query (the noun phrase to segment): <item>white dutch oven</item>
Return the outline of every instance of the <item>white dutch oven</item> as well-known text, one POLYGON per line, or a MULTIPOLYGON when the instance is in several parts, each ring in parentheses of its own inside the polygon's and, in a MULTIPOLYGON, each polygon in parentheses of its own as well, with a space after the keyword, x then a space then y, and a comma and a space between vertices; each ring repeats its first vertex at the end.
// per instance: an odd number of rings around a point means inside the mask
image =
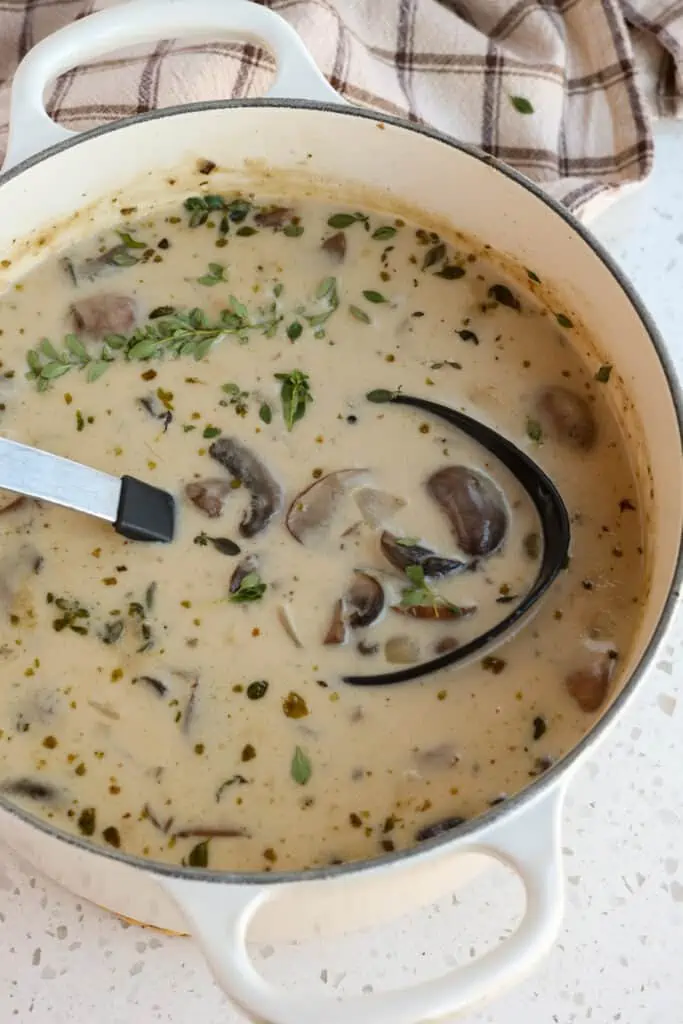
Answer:
POLYGON ((9 151, 0 185, 0 254, 13 260, 4 283, 23 273, 49 249, 113 219, 111 196, 126 197, 125 207, 197 192, 197 157, 209 158, 220 166, 211 179, 212 190, 248 187, 295 195, 312 188, 354 202, 367 201, 464 230, 543 273, 599 341, 603 360, 614 365, 619 384, 616 411, 632 441, 647 524, 651 584, 645 614, 624 667, 624 686, 599 723, 575 750, 519 795, 444 838, 374 862, 287 875, 232 875, 154 864, 74 838, 0 799, 1 836, 38 868, 80 896, 134 918, 171 930, 192 932, 202 946, 221 986, 249 1015, 272 1024, 412 1024, 453 1014, 520 978, 551 945, 561 921, 563 897, 560 826, 563 798, 575 768, 620 715, 653 655, 671 615, 681 571, 683 504, 680 397, 660 339, 632 289, 584 228, 533 185, 513 171, 439 134, 345 106, 322 78, 294 31, 272 11, 240 0, 143 0, 78 21, 37 45, 18 70, 13 89, 9 151), (345 999, 295 995, 267 984, 252 966, 246 944, 246 931, 263 940, 310 934, 362 927, 453 890, 484 855, 504 861, 520 875, 526 891, 526 911, 518 930, 494 950, 440 977, 404 990, 345 999), (42 101, 46 85, 71 67, 126 45, 159 39, 163 37, 215 37, 253 41, 268 48, 278 60, 275 82, 266 100, 203 103, 152 113, 76 136, 49 120, 42 101))

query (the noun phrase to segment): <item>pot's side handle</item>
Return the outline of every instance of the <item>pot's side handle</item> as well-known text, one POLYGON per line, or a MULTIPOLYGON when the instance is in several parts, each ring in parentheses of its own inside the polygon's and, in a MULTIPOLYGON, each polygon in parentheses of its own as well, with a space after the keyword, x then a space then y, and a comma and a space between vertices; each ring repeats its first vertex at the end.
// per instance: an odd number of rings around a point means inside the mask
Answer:
MULTIPOLYGON (((229 997, 259 1024, 369 1024, 417 1024, 449 1017, 495 994, 528 972, 550 947, 559 931, 563 908, 563 874, 560 841, 560 816, 565 788, 562 784, 507 822, 492 826, 487 834, 476 843, 458 848, 454 855, 481 851, 513 867, 522 878, 526 892, 526 913, 516 932, 493 950, 437 978, 405 989, 339 999, 310 993, 297 994, 272 986, 258 974, 247 951, 246 938, 249 923, 263 902, 278 891, 278 886, 224 885, 171 878, 162 881, 186 917, 190 930, 201 944, 217 980, 229 997)), ((400 864, 386 870, 395 870, 397 887, 401 885, 400 864)))
POLYGON ((343 102, 322 75, 296 31, 277 13, 247 0, 134 0, 126 4, 100 11, 64 27, 43 40, 30 50, 16 71, 11 92, 9 141, 3 171, 48 147, 76 134, 53 122, 45 110, 44 94, 48 85, 67 70, 121 48, 162 38, 216 38, 253 43, 272 51, 277 65, 275 80, 267 95, 279 98, 299 98, 338 103, 343 102))

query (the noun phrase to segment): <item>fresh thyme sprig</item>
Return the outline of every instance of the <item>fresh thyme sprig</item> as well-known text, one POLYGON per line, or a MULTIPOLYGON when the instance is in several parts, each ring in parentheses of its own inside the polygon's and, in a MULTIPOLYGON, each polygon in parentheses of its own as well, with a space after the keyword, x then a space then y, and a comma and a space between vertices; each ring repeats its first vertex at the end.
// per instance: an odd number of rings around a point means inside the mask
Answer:
POLYGON ((74 333, 64 337, 64 348, 60 351, 47 339, 43 339, 36 348, 29 350, 26 356, 28 367, 27 379, 36 381, 38 390, 43 391, 48 389, 52 381, 74 369, 85 370, 88 381, 95 381, 117 360, 144 361, 166 357, 193 357, 197 360, 203 359, 217 340, 228 335, 235 335, 245 342, 250 331, 261 331, 268 336, 274 335, 280 320, 273 303, 252 320, 246 306, 231 295, 229 307, 221 311, 217 320, 210 321, 203 309, 195 308, 185 312, 173 311, 156 318, 151 318, 145 326, 138 328, 130 335, 106 334, 98 349, 90 348, 74 333))

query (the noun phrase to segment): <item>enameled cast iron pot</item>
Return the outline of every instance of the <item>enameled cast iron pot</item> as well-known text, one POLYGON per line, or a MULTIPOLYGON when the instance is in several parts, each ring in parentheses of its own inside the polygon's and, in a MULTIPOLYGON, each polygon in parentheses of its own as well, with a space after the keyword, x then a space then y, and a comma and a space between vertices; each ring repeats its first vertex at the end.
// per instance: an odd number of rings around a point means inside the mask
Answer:
POLYGON ((623 668, 622 689, 588 736, 567 756, 518 795, 447 836, 378 860, 294 874, 239 875, 156 864, 75 838, 0 799, 0 835, 36 867, 78 895, 141 921, 195 934, 224 990, 251 1016, 273 1024, 411 1024, 450 1015, 494 993, 529 969, 551 944, 560 925, 563 899, 560 820, 564 795, 575 769, 623 712, 653 658, 672 613, 681 572, 683 505, 680 394, 661 339, 630 285, 587 231, 534 185, 510 169, 438 133, 346 106, 325 82, 294 31, 272 11, 241 0, 140 0, 81 19, 35 46, 18 69, 12 96, 10 145, 0 185, 0 253, 13 264, 1 272, 0 287, 24 273, 49 250, 117 218, 112 196, 124 207, 179 198, 198 190, 197 158, 209 158, 218 165, 211 191, 244 188, 294 196, 311 188, 354 204, 368 203, 463 230, 542 273, 599 342, 601 359, 614 365, 616 409, 632 446, 647 523, 647 547, 652 579, 644 615, 623 668), (247 928, 261 939, 291 937, 290 925, 315 933, 365 926, 453 890, 485 854, 504 861, 518 871, 526 891, 526 911, 519 929, 490 953, 409 989, 346 999, 294 994, 266 983, 252 965, 245 942, 247 928), (267 47, 277 59, 277 74, 267 100, 206 102, 155 112, 74 136, 48 119, 43 103, 44 88, 63 71, 124 46, 161 37, 244 39, 267 47))

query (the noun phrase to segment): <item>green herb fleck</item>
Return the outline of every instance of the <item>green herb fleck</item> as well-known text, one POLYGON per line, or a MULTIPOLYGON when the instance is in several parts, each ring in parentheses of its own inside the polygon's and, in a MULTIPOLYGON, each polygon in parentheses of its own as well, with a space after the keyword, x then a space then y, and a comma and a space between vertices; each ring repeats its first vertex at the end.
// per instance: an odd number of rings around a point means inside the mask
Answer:
POLYGON ((302 419, 305 414, 307 406, 313 401, 308 375, 300 370, 294 370, 287 373, 278 373, 274 375, 277 380, 281 382, 281 389, 280 394, 284 420, 288 430, 291 431, 295 423, 302 419))
POLYGON ((541 280, 535 272, 529 268, 525 268, 528 276, 531 281, 538 284, 542 284, 541 280))
POLYGON ((217 427, 211 425, 207 425, 204 429, 202 433, 203 438, 208 439, 212 439, 219 436, 221 433, 221 429, 217 427))
POLYGON ((198 278, 198 283, 209 287, 226 281, 225 272, 225 267, 220 264, 212 262, 208 264, 208 270, 205 274, 198 278))
POLYGON ((459 615, 462 611, 461 609, 436 592, 428 583, 425 577, 424 569, 418 565, 407 565, 404 572, 412 585, 403 590, 401 596, 400 607, 405 609, 413 607, 430 607, 447 609, 459 615))
POLYGON ((534 108, 531 102, 527 98, 520 96, 514 96, 510 95, 509 99, 512 105, 517 112, 527 115, 534 113, 534 108))
POLYGON ((612 372, 612 364, 603 364, 597 371, 594 376, 595 380, 600 383, 608 383, 612 372))
POLYGON ((303 327, 299 320, 294 320, 287 328, 286 333, 290 341, 294 342, 300 337, 303 331, 303 327))
POLYGON ((293 780, 300 785, 306 785, 310 779, 312 774, 312 766, 309 758, 300 746, 296 745, 292 759, 290 769, 290 773, 293 780))
POLYGON ((130 233, 118 231, 117 234, 118 234, 124 246, 128 248, 139 249, 144 249, 148 247, 147 243, 136 240, 130 233))
POLYGON ((283 234, 288 237, 300 237, 304 233, 304 229, 303 225, 299 224, 289 223, 283 229, 283 234))
POLYGON ((531 417, 527 417, 526 426, 526 432, 528 437, 533 441, 540 444, 542 440, 542 427, 538 420, 531 417))
POLYGON ((489 288, 488 293, 489 297, 501 305, 520 311, 521 307, 519 300, 507 286, 503 284, 495 284, 489 288))
POLYGON ((234 603, 246 603, 261 600, 267 588, 267 584, 264 583, 257 572, 250 572, 240 582, 239 586, 235 592, 229 595, 229 600, 234 603))
POLYGON ((567 316, 563 313, 556 313, 555 315, 557 321, 560 326, 566 329, 570 329, 574 327, 572 320, 567 316))
POLYGON ((396 538, 396 542, 399 546, 412 547, 419 544, 419 539, 415 537, 399 537, 401 538, 396 538))
POLYGON ((456 280, 462 278, 466 272, 464 268, 456 264, 445 264, 440 271, 436 272, 435 276, 448 280, 456 280))
POLYGON ((446 245, 443 243, 438 243, 430 248, 425 255, 422 265, 422 270, 425 271, 437 263, 441 262, 446 256, 446 245))
POLYGON ((80 832, 86 836, 91 836, 94 834, 96 826, 96 809, 91 807, 89 808, 84 808, 79 815, 77 824, 80 832))
POLYGON ((386 403, 392 401, 396 394, 397 393, 386 389, 374 389, 365 394, 366 399, 371 402, 378 404, 386 403))
POLYGON ((260 405, 259 411, 259 418, 266 424, 270 424, 272 421, 272 411, 270 405, 265 402, 260 405))
POLYGON ((265 680, 258 680, 251 683, 247 686, 246 693, 248 699, 253 701, 262 699, 268 690, 270 684, 265 680))
POLYGON ((395 236, 397 232, 396 227, 385 225, 377 228, 371 235, 372 239, 383 241, 389 240, 395 236))
POLYGON ((352 304, 349 307, 350 314, 357 320, 368 325, 372 322, 370 316, 361 308, 352 304))
POLYGON ((364 290, 362 294, 365 299, 370 302, 374 304, 386 303, 389 301, 385 296, 378 292, 374 290, 364 290))
POLYGON ((109 826, 103 830, 102 835, 103 839, 110 845, 118 849, 121 844, 119 830, 113 826, 109 826))
POLYGON ((327 222, 328 226, 337 229, 343 229, 348 227, 357 222, 362 222, 367 223, 367 216, 359 213, 352 214, 346 213, 338 213, 330 217, 327 222))

